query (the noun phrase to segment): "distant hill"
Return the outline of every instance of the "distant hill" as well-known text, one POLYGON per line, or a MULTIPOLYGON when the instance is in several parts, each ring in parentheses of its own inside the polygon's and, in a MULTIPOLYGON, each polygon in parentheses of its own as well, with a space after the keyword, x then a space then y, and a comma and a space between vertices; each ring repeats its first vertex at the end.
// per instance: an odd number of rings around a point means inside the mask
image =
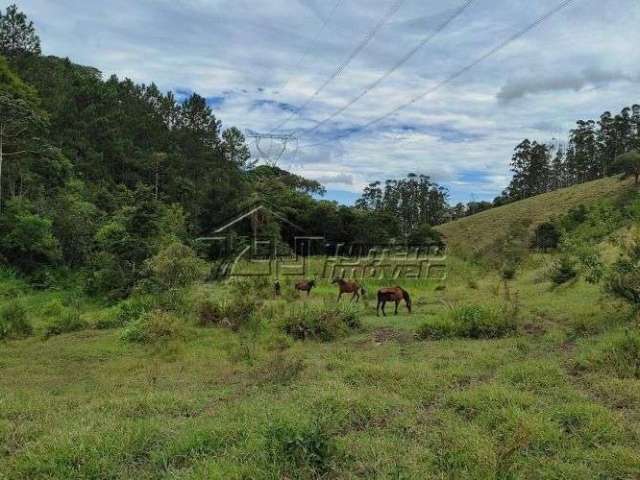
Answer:
POLYGON ((632 179, 621 181, 619 177, 608 177, 543 194, 489 210, 442 225, 438 226, 437 230, 446 235, 450 249, 453 253, 466 255, 475 252, 484 252, 497 240, 505 235, 509 225, 522 220, 530 221, 532 229, 537 225, 554 217, 561 215, 573 207, 583 204, 587 206, 601 200, 619 198, 626 193, 632 191, 634 187, 632 179))

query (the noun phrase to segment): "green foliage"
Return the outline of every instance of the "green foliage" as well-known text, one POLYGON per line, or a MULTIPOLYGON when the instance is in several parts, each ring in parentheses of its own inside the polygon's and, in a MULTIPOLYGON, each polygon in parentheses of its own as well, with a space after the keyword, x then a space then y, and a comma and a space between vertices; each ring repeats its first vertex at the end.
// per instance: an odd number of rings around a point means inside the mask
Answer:
POLYGON ((622 332, 615 332, 607 335, 594 345, 582 353, 576 361, 576 364, 579 369, 588 371, 599 370, 615 375, 621 378, 633 378, 640 379, 640 334, 636 331, 626 330, 622 332))
POLYGON ((417 227, 411 232, 407 238, 407 242, 411 245, 421 246, 426 245, 436 245, 442 243, 442 234, 435 230, 431 225, 427 224, 422 224, 417 227))
POLYGON ((10 57, 22 55, 38 55, 41 53, 40 40, 35 30, 33 23, 27 19, 26 15, 18 10, 16 4, 9 5, 4 14, 0 13, 0 54, 10 57))
POLYGON ((552 282, 557 285, 562 285, 577 277, 578 273, 576 266, 576 262, 569 255, 562 255, 553 265, 550 274, 552 282))
POLYGON ((541 251, 545 252, 551 249, 556 249, 560 241, 561 233, 556 225, 550 222, 544 222, 536 227, 532 243, 533 247, 541 251))
POLYGON ((633 150, 616 157, 615 165, 623 171, 625 176, 633 176, 635 181, 636 186, 640 180, 640 154, 637 150, 633 150))
POLYGON ((278 351, 267 361, 263 365, 258 372, 258 378, 263 382, 280 385, 289 385, 302 373, 305 368, 305 362, 299 356, 293 355, 288 355, 281 351, 278 351))
POLYGON ((504 306, 499 307, 475 305, 465 305, 451 308, 444 314, 426 322, 417 330, 417 338, 434 340, 459 337, 466 338, 498 338, 514 334, 517 330, 516 315, 512 308, 504 306))
POLYGON ((183 321, 172 314, 161 310, 154 310, 144 314, 135 321, 127 326, 122 333, 122 339, 128 342, 145 344, 149 344, 171 340, 177 340, 185 338, 186 334, 186 326, 183 321))
POLYGON ((124 327, 138 320, 143 315, 151 310, 153 305, 149 298, 135 296, 120 303, 108 316, 98 319, 95 324, 96 329, 100 330, 124 327))
POLYGON ((229 328, 236 331, 247 325, 258 310, 258 305, 255 300, 250 296, 243 295, 233 299, 225 298, 214 300, 206 299, 200 302, 197 307, 198 317, 199 326, 221 326, 229 328))
POLYGON ((91 257, 94 246, 94 238, 97 232, 99 218, 97 209, 94 204, 85 199, 86 195, 84 184, 77 180, 72 180, 66 186, 65 191, 60 193, 54 202, 53 227, 53 232, 60 245, 63 257, 66 263, 73 266, 85 265, 87 260, 91 257))
POLYGON ((281 474, 289 478, 291 474, 296 478, 320 478, 329 472, 336 448, 330 432, 317 418, 309 422, 291 423, 282 421, 269 424, 264 432, 264 449, 268 462, 277 466, 281 474))
POLYGON ((628 302, 637 309, 640 308, 640 239, 636 238, 634 241, 624 247, 623 251, 617 261, 613 264, 608 273, 605 286, 606 290, 616 296, 628 302))
POLYGON ((8 202, 6 212, 0 218, 0 255, 12 259, 12 263, 24 272, 32 272, 41 266, 54 264, 61 258, 59 245, 52 232, 52 222, 36 213, 33 208, 27 201, 15 199, 8 202))
POLYGON ((79 331, 88 328, 88 323, 81 318, 78 307, 67 307, 58 301, 53 301, 46 306, 45 313, 48 319, 45 328, 44 334, 46 338, 53 336, 79 331))
POLYGON ((164 290, 172 290, 189 286, 204 278, 207 272, 207 263, 198 258, 192 249, 178 242, 175 242, 170 244, 149 260, 147 265, 151 273, 151 278, 164 290))
POLYGON ((292 306, 283 319, 281 328, 289 335, 296 339, 305 340, 311 339, 323 341, 331 341, 361 327, 360 310, 351 304, 343 304, 338 306, 323 304, 304 304, 300 306, 292 306))
POLYGON ((16 338, 25 337, 33 334, 33 328, 28 318, 26 309, 22 303, 14 300, 7 303, 0 308, 0 340, 8 338, 16 338))

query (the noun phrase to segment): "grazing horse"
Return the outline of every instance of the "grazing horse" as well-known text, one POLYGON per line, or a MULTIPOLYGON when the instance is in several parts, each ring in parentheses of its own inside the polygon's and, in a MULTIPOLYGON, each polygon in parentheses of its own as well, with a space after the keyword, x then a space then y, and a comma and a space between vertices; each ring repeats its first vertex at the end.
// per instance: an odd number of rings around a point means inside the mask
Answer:
POLYGON ((295 287, 294 287, 296 291, 306 291, 308 296, 313 288, 315 287, 315 281, 313 280, 304 280, 295 284, 295 287))
POLYGON ((398 306, 400 301, 404 299, 408 312, 411 313, 411 299, 408 292, 400 287, 395 287, 393 288, 383 288, 378 291, 377 295, 378 301, 376 311, 377 316, 379 316, 379 312, 380 306, 384 317, 386 314, 384 309, 387 301, 395 301, 395 310, 394 314, 398 315, 398 306))
POLYGON ((338 303, 340 301, 342 294, 347 293, 353 294, 351 300, 352 302, 355 298, 357 304, 362 294, 364 296, 366 292, 364 288, 360 286, 357 282, 353 281, 347 281, 341 278, 335 278, 332 282, 332 284, 338 284, 339 288, 339 291, 337 299, 338 303))

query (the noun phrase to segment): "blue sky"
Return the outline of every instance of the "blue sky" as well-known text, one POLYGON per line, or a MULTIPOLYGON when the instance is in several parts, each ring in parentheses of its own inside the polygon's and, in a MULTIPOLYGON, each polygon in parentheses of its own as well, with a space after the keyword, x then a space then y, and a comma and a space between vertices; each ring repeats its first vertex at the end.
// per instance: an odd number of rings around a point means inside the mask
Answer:
MULTIPOLYGON (((225 127, 236 126, 246 131, 269 132, 294 113, 283 131, 295 131, 300 140, 291 143, 278 165, 326 184, 329 198, 350 203, 368 182, 415 173, 427 174, 450 189, 452 202, 491 199, 509 182, 508 163, 514 146, 525 137, 541 141, 565 135, 578 118, 595 118, 606 109, 614 111, 637 101, 640 75, 640 3, 636 0, 578 0, 518 41, 431 95, 364 131, 359 127, 426 91, 558 4, 561 0, 477 0, 392 75, 354 105, 312 133, 307 130, 349 102, 414 47, 463 4, 463 0, 406 0, 336 79, 317 95, 313 94, 377 24, 395 0, 343 0, 332 14, 337 0, 104 0, 18 0, 18 5, 36 22, 46 54, 67 56, 77 63, 96 66, 106 75, 114 74, 184 94, 195 91, 206 97, 225 127), (299 147, 325 141, 329 143, 315 147, 299 147)), ((270 151, 281 151, 277 144, 270 151)))

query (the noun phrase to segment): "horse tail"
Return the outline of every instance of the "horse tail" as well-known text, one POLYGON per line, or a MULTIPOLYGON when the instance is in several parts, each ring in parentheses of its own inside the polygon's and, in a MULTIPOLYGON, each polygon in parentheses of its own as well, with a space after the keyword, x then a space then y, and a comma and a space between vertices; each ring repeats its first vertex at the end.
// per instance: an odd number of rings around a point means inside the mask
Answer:
POLYGON ((365 296, 366 295, 366 291, 364 287, 361 286, 360 288, 360 292, 362 296, 365 296))

